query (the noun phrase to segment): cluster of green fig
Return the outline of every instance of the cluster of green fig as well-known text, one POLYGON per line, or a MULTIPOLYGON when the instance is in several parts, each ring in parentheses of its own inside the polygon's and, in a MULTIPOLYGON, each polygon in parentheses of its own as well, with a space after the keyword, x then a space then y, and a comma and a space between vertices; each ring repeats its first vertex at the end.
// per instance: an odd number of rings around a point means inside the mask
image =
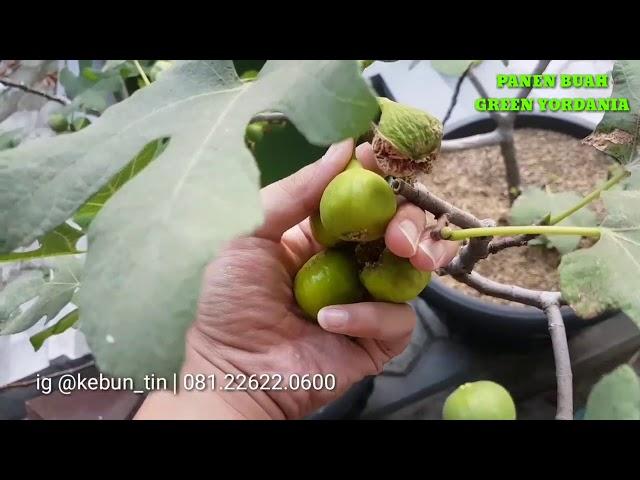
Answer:
POLYGON ((398 257, 386 248, 384 238, 387 226, 396 213, 397 203, 393 190, 382 175, 391 175, 410 180, 415 179, 416 174, 428 172, 439 151, 442 135, 442 123, 426 112, 383 98, 378 98, 382 116, 375 128, 372 144, 381 175, 365 168, 353 157, 346 169, 334 178, 324 190, 318 211, 311 219, 311 227, 315 239, 326 248, 311 258, 297 273, 294 284, 294 292, 297 303, 309 318, 316 319, 319 310, 326 306, 371 301, 402 303, 412 300, 428 285, 432 274, 415 269, 408 259, 398 257))
POLYGON ((316 240, 326 248, 312 257, 297 273, 294 284, 294 292, 297 303, 310 318, 317 319, 318 311, 325 306, 354 303, 367 300, 401 303, 414 299, 429 283, 430 273, 416 270, 408 259, 395 256, 384 246, 384 236, 388 224, 396 212, 397 204, 394 192, 382 176, 364 168, 354 157, 346 169, 332 180, 323 192, 319 210, 311 219, 311 229, 316 240))

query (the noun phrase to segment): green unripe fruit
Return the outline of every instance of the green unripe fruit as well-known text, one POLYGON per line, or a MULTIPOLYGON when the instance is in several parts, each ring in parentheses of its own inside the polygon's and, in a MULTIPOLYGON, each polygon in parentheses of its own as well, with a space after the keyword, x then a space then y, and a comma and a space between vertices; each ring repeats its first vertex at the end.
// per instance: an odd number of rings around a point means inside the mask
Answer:
POLYGON ((77 118, 73 121, 72 126, 73 131, 78 131, 83 129, 89 126, 91 123, 89 119, 85 117, 79 117, 81 118, 77 118))
POLYGON ((267 122, 256 122, 248 125, 246 129, 246 140, 253 143, 257 143, 262 140, 264 136, 265 124, 267 122))
POLYGON ((398 257, 385 248, 377 261, 373 263, 368 263, 362 270, 360 274, 360 280, 372 297, 379 301, 398 303, 403 303, 415 299, 427 286, 431 278, 431 273, 418 270, 412 265, 408 259, 398 257))
POLYGON ((326 247, 332 247, 340 242, 340 239, 330 234, 322 224, 319 212, 314 215, 310 217, 310 222, 312 233, 315 239, 322 245, 326 247))
POLYGON ((98 75, 93 69, 89 67, 85 67, 82 71, 81 73, 83 77, 90 81, 95 82, 99 81, 100 77, 98 75))
POLYGON ((60 114, 54 114, 50 116, 48 123, 51 129, 58 133, 62 132, 67 131, 69 127, 69 123, 67 119, 64 115, 60 114))
POLYGON ((255 80, 259 74, 259 70, 247 70, 239 77, 243 80, 255 80))
POLYGON ((372 145, 379 166, 385 175, 392 175, 400 177, 412 177, 419 173, 429 173, 435 160, 439 154, 443 132, 443 125, 437 118, 422 110, 395 102, 385 98, 378 98, 381 114, 379 124, 373 140, 372 145))
POLYGON ((386 227, 395 214, 397 208, 395 194, 387 182, 379 175, 360 166, 356 160, 352 160, 346 170, 335 177, 326 188, 322 196, 320 204, 320 213, 322 224, 331 235, 346 241, 368 242, 382 237, 385 233, 386 227))
POLYGON ((330 305, 357 303, 364 298, 365 292, 358 278, 358 267, 352 255, 344 251, 332 249, 328 249, 317 254, 307 261, 297 274, 294 281, 294 292, 296 300, 301 309, 311 318, 316 320, 319 310, 330 305))
POLYGON ((516 409, 515 404, 509 392, 499 384, 489 381, 478 381, 461 385, 447 398, 443 407, 443 420, 516 420, 516 409))

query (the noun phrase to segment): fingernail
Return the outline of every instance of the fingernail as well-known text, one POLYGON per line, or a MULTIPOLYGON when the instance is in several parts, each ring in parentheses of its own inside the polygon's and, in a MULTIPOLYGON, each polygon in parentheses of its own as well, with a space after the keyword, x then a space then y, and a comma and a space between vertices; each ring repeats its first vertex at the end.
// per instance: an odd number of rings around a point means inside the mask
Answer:
POLYGON ((412 253, 415 254, 419 238, 419 233, 417 228, 415 224, 410 220, 406 219, 401 221, 399 225, 400 230, 407 240, 408 240, 412 247, 412 253))
POLYGON ((353 148, 353 143, 352 139, 348 138, 338 143, 332 144, 329 148, 325 153, 321 161, 322 165, 331 164, 337 161, 344 161, 345 164, 351 157, 351 151, 353 148))
POLYGON ((420 243, 419 247, 424 254, 428 256, 431 260, 433 264, 434 268, 438 268, 440 264, 447 252, 446 249, 446 245, 441 241, 434 241, 431 239, 427 239, 420 243))
POLYGON ((348 319, 348 313, 344 310, 333 308, 323 308, 318 314, 318 321, 321 326, 326 329, 330 330, 339 329, 343 328, 346 324, 348 319))

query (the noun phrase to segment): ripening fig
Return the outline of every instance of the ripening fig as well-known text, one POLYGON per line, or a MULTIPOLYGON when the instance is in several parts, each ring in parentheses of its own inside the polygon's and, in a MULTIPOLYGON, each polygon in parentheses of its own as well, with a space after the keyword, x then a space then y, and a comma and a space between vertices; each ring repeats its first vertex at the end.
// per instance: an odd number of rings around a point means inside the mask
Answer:
POLYGON ((321 222, 329 234, 346 241, 368 242, 382 237, 385 233, 387 225, 395 214, 397 208, 395 194, 387 182, 379 175, 362 167, 354 157, 345 170, 334 178, 328 185, 324 191, 320 203, 320 210, 321 222))
POLYGON ((376 157, 377 163, 385 175, 391 175, 403 178, 411 178, 421 174, 431 173, 433 163, 439 154, 443 132, 442 123, 436 118, 422 110, 395 102, 385 98, 378 98, 381 111, 381 117, 372 144, 376 157))
POLYGON ((317 242, 326 247, 332 247, 341 242, 339 238, 330 234, 322 224, 319 211, 317 213, 310 217, 310 221, 311 229, 313 235, 317 242))
POLYGON ((396 303, 403 303, 415 299, 427 286, 431 278, 431 273, 418 270, 407 259, 396 256, 385 248, 375 261, 368 260, 360 274, 360 280, 367 290, 375 300, 396 303))
POLYGON ((515 404, 509 392, 499 384, 489 381, 478 381, 463 384, 448 396, 443 407, 443 420, 516 420, 516 409, 515 404))
POLYGON ((309 259, 298 272, 294 281, 294 294, 299 307, 311 318, 317 321, 317 315, 320 309, 329 305, 348 304, 361 301, 366 293, 359 281, 357 264, 352 255, 348 252, 336 249, 329 249, 318 253, 309 259))

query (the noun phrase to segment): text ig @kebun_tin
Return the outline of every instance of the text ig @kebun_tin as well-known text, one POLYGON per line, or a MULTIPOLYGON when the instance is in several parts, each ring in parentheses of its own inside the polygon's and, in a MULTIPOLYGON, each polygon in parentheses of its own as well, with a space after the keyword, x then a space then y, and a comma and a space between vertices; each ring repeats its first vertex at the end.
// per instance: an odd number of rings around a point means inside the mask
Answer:
POLYGON ((208 375, 200 374, 179 376, 175 374, 169 379, 150 374, 143 377, 143 389, 136 389, 134 379, 126 377, 110 377, 100 373, 96 376, 86 378, 79 373, 67 373, 57 377, 57 389, 52 377, 36 376, 36 388, 42 393, 47 395, 57 390, 63 395, 68 395, 75 391, 81 390, 90 391, 131 391, 137 394, 144 394, 150 391, 157 390, 172 391, 176 395, 179 390, 192 391, 214 390, 235 391, 262 390, 279 391, 294 390, 335 390, 337 382, 334 374, 319 374, 291 375, 285 376, 278 374, 246 375, 240 373, 232 374, 224 374, 224 378, 219 379, 214 375, 208 375))

